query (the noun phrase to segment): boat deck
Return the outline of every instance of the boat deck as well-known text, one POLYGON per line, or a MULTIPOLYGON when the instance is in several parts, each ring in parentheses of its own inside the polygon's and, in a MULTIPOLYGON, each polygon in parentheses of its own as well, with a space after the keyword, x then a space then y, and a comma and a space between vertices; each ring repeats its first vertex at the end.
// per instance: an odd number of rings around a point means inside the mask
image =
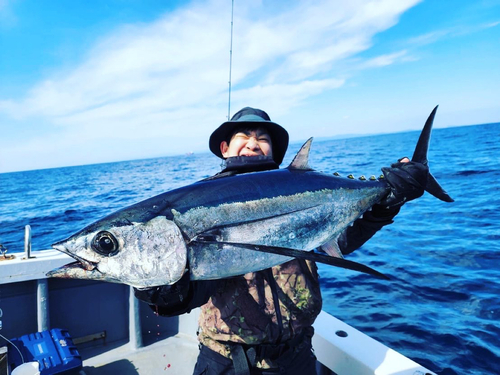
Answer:
POLYGON ((181 333, 144 347, 135 350, 129 343, 125 343, 103 353, 99 353, 96 349, 87 349, 81 352, 83 360, 83 368, 80 375, 108 375, 112 374, 131 375, 161 374, 192 375, 198 352, 198 342, 194 336, 181 333))

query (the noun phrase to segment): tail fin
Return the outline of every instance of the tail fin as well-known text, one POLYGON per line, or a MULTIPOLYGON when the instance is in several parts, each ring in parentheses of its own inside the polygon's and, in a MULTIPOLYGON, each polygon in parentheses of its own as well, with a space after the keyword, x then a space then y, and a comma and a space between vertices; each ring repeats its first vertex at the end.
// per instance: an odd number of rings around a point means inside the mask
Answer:
MULTIPOLYGON (((438 106, 436 106, 431 113, 428 118, 421 133, 414 152, 412 159, 413 162, 417 162, 426 165, 428 164, 427 156, 432 128, 433 123, 434 119, 438 106)), ((437 198, 443 201, 448 202, 455 202, 448 194, 439 184, 432 174, 429 172, 427 183, 425 187, 425 190, 437 198)))

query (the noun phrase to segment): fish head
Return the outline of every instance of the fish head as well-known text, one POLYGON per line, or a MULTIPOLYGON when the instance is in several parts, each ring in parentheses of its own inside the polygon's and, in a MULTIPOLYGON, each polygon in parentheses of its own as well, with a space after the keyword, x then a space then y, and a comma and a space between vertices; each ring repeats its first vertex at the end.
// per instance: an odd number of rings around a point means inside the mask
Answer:
POLYGON ((87 227, 67 239, 51 245, 56 249, 73 257, 77 261, 51 271, 46 275, 50 277, 98 280, 127 284, 138 288, 172 284, 180 279, 186 270, 187 260, 187 248, 179 227, 172 221, 163 216, 158 216, 146 222, 116 221, 106 218, 87 227))

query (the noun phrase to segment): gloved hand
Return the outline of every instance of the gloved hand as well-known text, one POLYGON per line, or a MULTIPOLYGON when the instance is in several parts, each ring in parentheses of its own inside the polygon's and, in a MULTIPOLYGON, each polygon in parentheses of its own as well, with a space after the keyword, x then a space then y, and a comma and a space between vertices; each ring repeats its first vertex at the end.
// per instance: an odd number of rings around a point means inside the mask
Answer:
POLYGON ((189 272, 186 272, 179 281, 171 285, 167 285, 147 288, 134 288, 134 294, 136 298, 149 304, 161 306, 169 306, 178 304, 183 302, 189 294, 190 284, 189 272))
POLYGON ((413 200, 423 195, 427 181, 429 170, 428 166, 420 163, 410 161, 408 158, 402 158, 396 163, 392 164, 390 168, 386 167, 382 168, 384 176, 391 189, 390 193, 381 201, 379 203, 381 206, 390 208, 402 206, 406 202, 413 200))
POLYGON ((207 302, 212 295, 216 292, 218 284, 220 280, 199 280, 191 281, 189 272, 186 272, 179 281, 174 284, 142 289, 134 288, 136 298, 148 303, 153 310, 159 315, 168 317, 175 316, 190 312, 194 308, 201 306, 207 302))

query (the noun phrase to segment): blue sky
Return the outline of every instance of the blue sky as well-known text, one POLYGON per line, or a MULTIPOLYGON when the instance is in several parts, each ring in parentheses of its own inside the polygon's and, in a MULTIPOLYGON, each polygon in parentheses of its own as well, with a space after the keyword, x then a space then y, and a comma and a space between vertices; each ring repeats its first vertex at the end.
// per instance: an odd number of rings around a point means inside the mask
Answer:
MULTIPOLYGON (((208 151, 208 136, 227 117, 231 5, 231 0, 183 1, 138 0, 78 1, 0 0, 0 172, 37 169, 208 151)), ((370 134, 419 129, 434 106, 440 105, 434 126, 443 127, 500 121, 500 1, 420 1, 416 0, 342 1, 271 1, 235 0, 231 114, 245 106, 261 108, 289 131, 292 142, 314 137, 327 137, 345 134, 370 134)))

